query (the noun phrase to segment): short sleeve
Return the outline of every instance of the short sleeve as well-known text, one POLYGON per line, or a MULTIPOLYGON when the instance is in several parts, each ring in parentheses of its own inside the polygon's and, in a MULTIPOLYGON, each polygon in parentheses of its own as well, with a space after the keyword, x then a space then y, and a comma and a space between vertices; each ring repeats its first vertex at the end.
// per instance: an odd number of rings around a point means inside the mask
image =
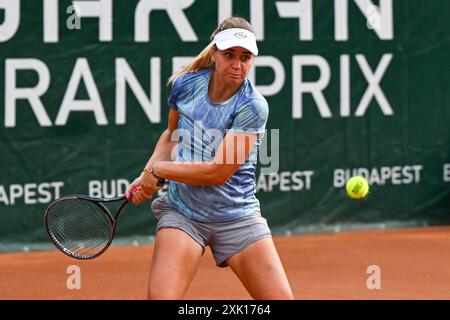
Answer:
POLYGON ((264 133, 268 117, 269 111, 268 105, 266 101, 259 99, 253 99, 243 104, 243 106, 239 108, 231 126, 231 130, 236 132, 257 133, 264 133))
POLYGON ((182 85, 181 86, 183 79, 183 75, 178 77, 177 77, 172 84, 172 87, 171 92, 168 98, 168 105, 172 108, 178 111, 177 102, 178 97, 180 94, 181 89, 182 85))

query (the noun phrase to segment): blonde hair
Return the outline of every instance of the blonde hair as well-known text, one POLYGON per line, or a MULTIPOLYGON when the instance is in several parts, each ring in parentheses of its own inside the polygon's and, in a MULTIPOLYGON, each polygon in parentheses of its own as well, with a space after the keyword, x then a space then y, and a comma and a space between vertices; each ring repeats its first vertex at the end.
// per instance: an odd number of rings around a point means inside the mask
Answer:
POLYGON ((211 59, 213 52, 217 49, 213 41, 214 36, 218 33, 224 30, 234 28, 239 28, 247 30, 254 33, 254 29, 248 21, 241 17, 234 16, 224 19, 219 25, 213 32, 210 37, 211 41, 194 59, 190 64, 172 74, 168 80, 167 84, 169 85, 173 83, 178 77, 184 74, 191 72, 196 72, 208 68, 212 68, 214 65, 211 59))

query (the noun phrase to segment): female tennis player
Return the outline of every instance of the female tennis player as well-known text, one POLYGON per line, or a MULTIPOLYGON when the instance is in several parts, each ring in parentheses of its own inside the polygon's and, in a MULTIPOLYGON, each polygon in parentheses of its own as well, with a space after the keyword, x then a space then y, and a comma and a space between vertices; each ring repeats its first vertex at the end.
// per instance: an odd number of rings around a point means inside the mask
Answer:
POLYGON ((141 175, 128 187, 127 196, 134 187, 141 185, 141 192, 133 196, 133 202, 137 205, 151 198, 153 193, 158 190, 157 181, 164 179, 169 181, 168 192, 152 202, 152 210, 157 219, 156 237, 150 274, 148 299, 181 299, 195 275, 201 256, 209 245, 218 267, 230 267, 254 299, 293 299, 291 288, 272 239, 266 219, 261 216, 260 204, 255 195, 255 156, 263 134, 268 116, 268 105, 265 99, 246 78, 258 50, 253 28, 244 18, 231 17, 224 20, 212 34, 212 41, 189 65, 171 77, 172 90, 168 100, 169 107, 168 127, 162 134, 141 175))

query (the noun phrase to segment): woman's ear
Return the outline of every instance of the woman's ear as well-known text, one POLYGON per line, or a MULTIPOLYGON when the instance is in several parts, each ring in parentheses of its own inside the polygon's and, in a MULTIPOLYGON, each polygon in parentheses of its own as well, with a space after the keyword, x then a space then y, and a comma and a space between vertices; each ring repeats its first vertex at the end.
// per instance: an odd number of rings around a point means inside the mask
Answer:
POLYGON ((216 46, 214 45, 211 52, 211 58, 210 58, 212 63, 214 64, 216 62, 215 58, 215 54, 216 54, 218 50, 216 46))

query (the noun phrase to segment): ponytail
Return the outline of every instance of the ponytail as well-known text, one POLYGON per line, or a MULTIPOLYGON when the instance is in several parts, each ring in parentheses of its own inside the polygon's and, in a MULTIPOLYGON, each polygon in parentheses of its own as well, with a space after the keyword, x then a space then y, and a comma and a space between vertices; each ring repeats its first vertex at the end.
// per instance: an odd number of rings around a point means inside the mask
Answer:
POLYGON ((211 41, 210 44, 203 49, 192 62, 183 68, 175 72, 168 80, 167 84, 169 85, 173 83, 175 79, 184 74, 190 72, 196 72, 200 70, 212 67, 213 64, 211 60, 212 55, 212 51, 215 50, 215 44, 211 41))

